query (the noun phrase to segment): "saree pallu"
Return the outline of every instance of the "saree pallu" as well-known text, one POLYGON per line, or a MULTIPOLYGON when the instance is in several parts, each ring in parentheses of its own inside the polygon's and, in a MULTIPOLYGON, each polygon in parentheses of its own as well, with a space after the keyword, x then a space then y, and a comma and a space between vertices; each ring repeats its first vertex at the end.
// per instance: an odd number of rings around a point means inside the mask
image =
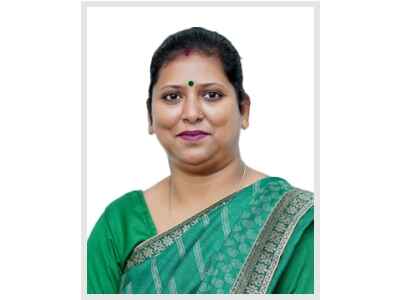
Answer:
POLYGON ((304 231, 313 221, 313 193, 290 186, 284 179, 267 177, 223 199, 180 224, 163 233, 146 240, 134 248, 127 261, 121 277, 120 293, 146 294, 157 293, 186 293, 271 293, 284 269, 284 265, 280 263, 282 255, 290 256, 295 249, 295 245, 304 231))

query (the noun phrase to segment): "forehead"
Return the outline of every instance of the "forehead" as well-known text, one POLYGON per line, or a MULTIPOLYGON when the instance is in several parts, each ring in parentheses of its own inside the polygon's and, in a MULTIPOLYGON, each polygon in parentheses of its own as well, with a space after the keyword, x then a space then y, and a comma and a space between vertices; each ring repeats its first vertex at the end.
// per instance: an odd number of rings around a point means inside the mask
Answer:
POLYGON ((214 55, 208 56, 194 52, 192 52, 188 55, 182 54, 176 57, 161 68, 160 71, 157 86, 161 86, 166 83, 173 84, 181 84, 189 80, 193 80, 195 82, 209 82, 211 81, 220 83, 226 85, 230 84, 224 72, 222 64, 218 57, 214 55))

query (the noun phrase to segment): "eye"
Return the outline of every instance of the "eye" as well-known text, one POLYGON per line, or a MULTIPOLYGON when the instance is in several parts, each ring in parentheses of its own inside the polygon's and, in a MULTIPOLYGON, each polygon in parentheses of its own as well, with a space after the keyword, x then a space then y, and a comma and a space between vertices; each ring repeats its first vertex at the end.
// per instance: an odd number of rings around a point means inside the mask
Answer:
POLYGON ((220 92, 216 91, 207 91, 204 95, 205 98, 209 101, 214 101, 218 100, 224 96, 225 95, 220 92))
POLYGON ((180 93, 173 92, 168 93, 164 94, 161 98, 167 102, 169 102, 173 103, 178 102, 181 98, 179 94, 180 93))

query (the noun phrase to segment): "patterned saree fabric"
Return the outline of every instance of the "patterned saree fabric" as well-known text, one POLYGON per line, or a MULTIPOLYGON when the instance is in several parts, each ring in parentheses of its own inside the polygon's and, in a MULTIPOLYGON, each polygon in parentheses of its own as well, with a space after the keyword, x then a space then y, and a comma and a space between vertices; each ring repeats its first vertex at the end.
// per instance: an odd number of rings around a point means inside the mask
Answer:
MULTIPOLYGON (((119 293, 132 293, 137 294, 160 293, 272 293, 285 275, 285 271, 296 253, 297 246, 303 235, 313 224, 313 193, 293 187, 283 179, 276 177, 267 177, 221 200, 182 223, 163 233, 153 236, 137 245, 129 254, 121 273, 119 293)), ((304 272, 305 268, 299 265, 298 269, 304 272)), ((313 281, 313 273, 307 279, 313 281)))

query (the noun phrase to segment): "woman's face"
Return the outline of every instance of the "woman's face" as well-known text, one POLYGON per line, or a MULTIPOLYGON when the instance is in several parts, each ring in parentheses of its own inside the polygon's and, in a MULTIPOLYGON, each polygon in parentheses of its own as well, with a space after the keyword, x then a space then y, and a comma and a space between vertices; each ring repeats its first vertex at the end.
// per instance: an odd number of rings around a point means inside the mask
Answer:
POLYGON ((206 56, 195 52, 188 55, 180 55, 160 69, 159 78, 153 89, 152 108, 153 123, 149 129, 155 133, 161 144, 166 150, 170 160, 181 165, 199 166, 203 164, 207 165, 217 162, 221 163, 232 159, 238 152, 239 135, 241 126, 247 127, 248 117, 248 104, 241 114, 238 107, 235 91, 225 75, 220 60, 214 56, 206 56), (193 81, 192 87, 188 81, 193 81))

